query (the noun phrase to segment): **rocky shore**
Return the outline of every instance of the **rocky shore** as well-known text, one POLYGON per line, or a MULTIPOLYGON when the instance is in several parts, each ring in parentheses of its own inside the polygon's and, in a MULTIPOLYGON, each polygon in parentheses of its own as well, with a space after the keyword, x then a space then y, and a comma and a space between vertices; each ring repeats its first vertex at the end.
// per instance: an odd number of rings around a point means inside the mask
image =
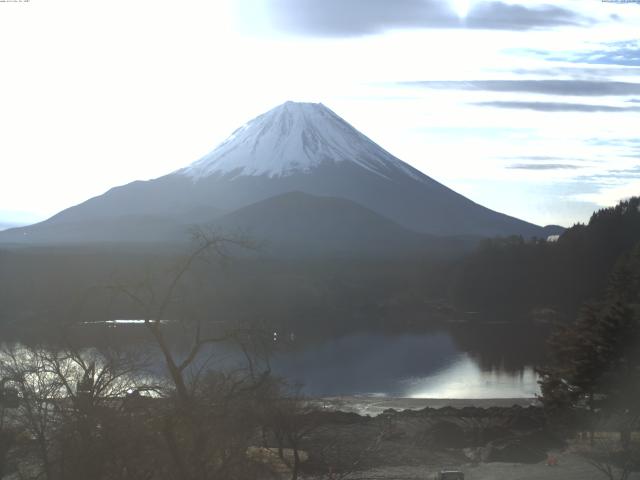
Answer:
MULTIPOLYGON (((305 456, 300 479, 312 480, 346 479, 359 480, 436 480, 439 470, 450 469, 463 471, 467 480, 596 480, 604 477, 584 456, 584 443, 561 438, 549 427, 544 410, 532 399, 502 399, 468 400, 399 399, 367 397, 323 398, 317 401, 322 408, 314 414, 316 426, 304 439, 300 446, 305 456), (366 416, 357 412, 372 412, 366 416), (391 404, 399 408, 388 408, 391 404)), ((640 473, 632 473, 627 480, 640 480, 640 473)), ((286 467, 279 478, 289 478, 286 467)))
MULTIPOLYGON (((311 478, 330 467, 334 471, 353 471, 355 478, 367 471, 373 472, 388 469, 412 469, 427 472, 449 467, 479 468, 483 465, 495 463, 525 464, 532 465, 545 463, 549 452, 562 452, 567 444, 547 429, 543 410, 538 406, 530 405, 492 406, 484 407, 473 405, 479 401, 468 401, 461 407, 445 406, 398 410, 387 408, 374 416, 331 409, 331 402, 326 402, 319 426, 308 436, 303 447, 310 454, 303 471, 311 478)), ((343 410, 355 405, 343 400, 343 410)), ((410 477, 387 477, 392 478, 414 478, 410 477)), ((356 407, 362 408, 358 401, 356 407)))
POLYGON ((433 408, 452 407, 456 408, 473 407, 487 408, 494 407, 508 408, 514 406, 526 407, 533 406, 541 406, 536 398, 497 398, 475 399, 416 398, 377 396, 370 396, 352 396, 324 397, 318 400, 319 404, 328 409, 357 413, 361 415, 377 416, 389 408, 400 411, 407 410, 421 410, 428 407, 433 408))

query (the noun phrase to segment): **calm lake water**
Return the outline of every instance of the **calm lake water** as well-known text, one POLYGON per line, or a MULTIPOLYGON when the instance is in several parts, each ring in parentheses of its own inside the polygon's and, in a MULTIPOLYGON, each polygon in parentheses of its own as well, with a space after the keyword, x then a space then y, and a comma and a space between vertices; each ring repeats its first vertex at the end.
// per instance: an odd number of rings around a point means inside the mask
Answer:
MULTIPOLYGON (((301 385, 304 393, 313 396, 340 396, 361 395, 412 398, 484 399, 489 398, 530 398, 539 393, 535 368, 544 362, 544 345, 549 329, 543 326, 519 323, 507 324, 467 324, 437 326, 427 331, 399 332, 364 332, 329 336, 298 332, 278 332, 271 364, 275 373, 301 385)), ((92 333, 87 337, 118 344, 126 339, 137 349, 145 345, 157 359, 152 362, 158 374, 165 366, 155 346, 144 340, 149 337, 145 327, 135 321, 112 321, 107 324, 86 324, 92 333)), ((214 353, 214 368, 236 367, 244 360, 237 348, 217 344, 202 354, 205 358, 214 353)), ((176 350, 186 352, 192 338, 187 335, 181 343, 178 331, 172 332, 168 323, 168 337, 176 341, 176 350)))
POLYGON ((276 372, 302 384, 305 392, 310 395, 326 396, 343 395, 365 395, 422 398, 513 398, 532 397, 539 392, 534 366, 535 358, 507 358, 512 347, 505 349, 501 360, 500 352, 491 352, 496 361, 485 362, 480 352, 464 351, 452 332, 441 331, 432 333, 391 334, 363 333, 350 335, 335 339, 330 339, 278 354, 273 363, 276 372))

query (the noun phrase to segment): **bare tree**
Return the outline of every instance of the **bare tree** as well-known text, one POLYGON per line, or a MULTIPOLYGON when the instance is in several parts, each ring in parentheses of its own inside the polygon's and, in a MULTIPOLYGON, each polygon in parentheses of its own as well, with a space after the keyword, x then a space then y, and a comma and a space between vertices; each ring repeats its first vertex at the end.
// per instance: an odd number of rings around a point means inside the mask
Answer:
POLYGON ((211 329, 211 318, 206 322, 192 310, 196 301, 190 304, 187 300, 198 287, 202 291, 202 282, 196 273, 211 266, 212 261, 225 261, 229 259, 229 250, 235 248, 252 248, 252 244, 244 238, 223 236, 196 228, 193 233, 194 248, 169 271, 162 274, 161 279, 147 278, 135 285, 118 284, 110 287, 112 291, 129 299, 143 313, 144 323, 161 353, 172 387, 167 393, 160 428, 173 464, 176 477, 186 480, 201 480, 219 478, 234 478, 246 462, 246 448, 260 421, 253 414, 256 409, 256 398, 266 385, 270 371, 264 333, 254 326, 211 329), (225 342, 235 344, 244 353, 246 366, 230 372, 212 372, 210 362, 213 356, 211 346, 225 342), (173 348, 165 330, 173 325, 165 323, 169 311, 183 313, 178 323, 191 335, 190 344, 185 354, 181 355, 173 348))
POLYGON ((0 355, 0 375, 11 380, 20 392, 20 403, 11 419, 13 426, 24 432, 28 438, 33 439, 24 455, 34 455, 39 465, 37 476, 49 479, 104 478, 102 470, 107 463, 106 454, 112 450, 105 448, 109 428, 113 425, 119 403, 129 390, 153 388, 145 385, 143 376, 144 366, 135 354, 114 349, 100 352, 94 349, 52 348, 17 345, 4 349, 0 355))
POLYGON ((320 477, 325 480, 346 480, 354 476, 366 467, 366 463, 381 450, 384 439, 392 432, 393 428, 390 423, 385 423, 382 427, 373 431, 370 437, 370 441, 357 446, 357 448, 350 448, 348 452, 346 446, 353 445, 353 437, 348 428, 342 431, 334 425, 325 428, 331 434, 322 440, 320 449, 314 453, 327 471, 320 477))
POLYGON ((319 411, 317 406, 300 394, 300 387, 296 387, 290 392, 286 392, 287 385, 282 382, 281 393, 273 398, 269 406, 268 428, 273 434, 277 444, 279 457, 283 461, 287 461, 284 455, 285 446, 291 449, 293 457, 291 464, 292 480, 297 480, 299 474, 301 461, 300 454, 302 441, 320 425, 319 411))
POLYGON ((609 438, 600 438, 595 440, 587 446, 582 446, 578 451, 587 461, 592 466, 608 480, 627 480, 633 472, 640 470, 640 446, 636 444, 630 445, 626 448, 622 448, 621 444, 617 439, 609 438))
POLYGON ((379 450, 383 440, 388 433, 387 425, 372 435, 370 443, 351 448, 346 452, 345 446, 352 444, 351 434, 347 431, 340 433, 331 422, 332 412, 325 411, 318 402, 303 395, 299 385, 291 387, 283 379, 276 384, 276 390, 267 405, 267 428, 271 433, 276 443, 279 459, 290 467, 292 480, 299 478, 303 458, 302 453, 306 444, 308 451, 306 456, 314 454, 316 462, 322 464, 327 470, 324 478, 335 480, 347 479, 360 469, 367 458, 379 450), (285 454, 285 449, 290 449, 291 459, 285 454))

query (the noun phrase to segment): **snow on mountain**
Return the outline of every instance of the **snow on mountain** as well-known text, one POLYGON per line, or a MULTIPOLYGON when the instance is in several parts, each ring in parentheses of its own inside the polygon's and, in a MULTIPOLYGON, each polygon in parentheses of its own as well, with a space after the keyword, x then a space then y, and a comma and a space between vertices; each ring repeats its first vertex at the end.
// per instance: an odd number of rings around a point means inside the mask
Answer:
POLYGON ((322 104, 287 102, 243 125, 214 150, 199 160, 175 173, 187 176, 195 181, 217 174, 237 176, 254 176, 281 177, 303 172, 308 173, 323 163, 332 162, 352 162, 386 179, 390 169, 399 169, 416 179, 422 178, 412 168, 380 147, 322 104))

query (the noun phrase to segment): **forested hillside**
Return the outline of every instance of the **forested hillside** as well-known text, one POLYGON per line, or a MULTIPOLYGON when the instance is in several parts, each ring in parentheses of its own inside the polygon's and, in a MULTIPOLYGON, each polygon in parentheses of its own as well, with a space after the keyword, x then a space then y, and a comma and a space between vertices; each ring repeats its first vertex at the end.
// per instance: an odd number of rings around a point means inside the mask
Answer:
POLYGON ((585 300, 602 296, 609 275, 617 261, 640 241, 640 197, 635 197, 621 202, 617 206, 600 210, 594 213, 587 225, 578 224, 569 229, 554 243, 539 238, 527 242, 521 237, 514 237, 485 240, 477 251, 460 263, 453 277, 451 288, 451 296, 455 305, 464 309, 507 314, 523 313, 538 309, 553 309, 571 317, 585 300))
MULTIPOLYGON (((526 241, 520 237, 485 239, 474 253, 443 258, 416 255, 402 259, 370 258, 366 259, 324 258, 303 260, 231 256, 224 265, 211 265, 201 272, 207 286, 191 305, 200 305, 203 315, 215 320, 236 321, 259 318, 276 325, 328 330, 383 326, 393 328, 410 325, 430 325, 442 320, 478 321, 483 319, 517 321, 537 311, 557 313, 568 320, 574 318, 581 304, 588 300, 601 298, 614 265, 640 241, 640 197, 594 213, 589 224, 571 227, 555 242, 538 239, 526 241)), ((105 288, 116 283, 138 283, 153 274, 159 277, 185 253, 179 248, 112 246, 103 245, 83 248, 7 248, 0 250, 0 326, 21 328, 31 323, 54 324, 104 320, 112 318, 135 318, 139 313, 114 301, 105 288)))

